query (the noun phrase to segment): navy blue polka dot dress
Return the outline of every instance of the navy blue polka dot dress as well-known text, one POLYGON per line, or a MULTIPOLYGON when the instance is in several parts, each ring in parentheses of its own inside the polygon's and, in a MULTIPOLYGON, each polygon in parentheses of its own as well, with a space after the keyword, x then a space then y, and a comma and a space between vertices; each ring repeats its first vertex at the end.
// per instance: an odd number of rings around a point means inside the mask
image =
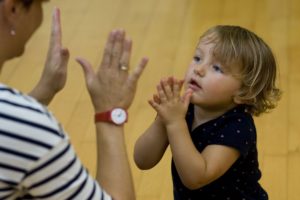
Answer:
POLYGON ((194 190, 190 190, 183 185, 177 172, 173 160, 172 163, 172 171, 174 191, 174 199, 177 200, 254 200, 268 200, 268 195, 258 182, 261 176, 258 164, 256 140, 256 131, 254 122, 252 116, 245 111, 245 106, 241 105, 227 112, 223 115, 215 119, 205 123, 191 130, 193 119, 194 107, 190 104, 187 114, 186 119, 193 142, 200 153, 207 145, 216 144, 229 146, 238 150, 241 154, 239 158, 223 176, 211 183, 201 188, 194 190))

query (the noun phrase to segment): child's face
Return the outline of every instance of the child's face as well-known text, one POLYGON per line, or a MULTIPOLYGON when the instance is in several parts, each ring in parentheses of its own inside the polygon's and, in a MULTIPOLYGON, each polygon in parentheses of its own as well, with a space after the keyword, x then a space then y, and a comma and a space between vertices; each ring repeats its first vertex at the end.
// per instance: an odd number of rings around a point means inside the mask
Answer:
POLYGON ((201 40, 197 46, 192 62, 190 64, 185 77, 185 87, 193 90, 193 94, 190 102, 201 107, 211 109, 227 109, 232 107, 239 103, 235 97, 238 93, 241 86, 241 81, 234 77, 232 73, 232 69, 237 69, 237 66, 230 66, 231 70, 220 62, 214 56, 213 52, 215 43, 201 40))

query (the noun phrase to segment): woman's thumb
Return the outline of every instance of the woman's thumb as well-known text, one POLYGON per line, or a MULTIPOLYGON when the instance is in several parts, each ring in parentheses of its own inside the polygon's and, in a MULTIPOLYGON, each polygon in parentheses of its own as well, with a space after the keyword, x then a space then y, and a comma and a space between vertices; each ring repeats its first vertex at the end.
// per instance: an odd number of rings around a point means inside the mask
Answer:
POLYGON ((93 69, 91 64, 86 60, 83 58, 79 57, 78 56, 75 60, 80 64, 82 68, 86 79, 90 76, 89 75, 93 73, 93 69))

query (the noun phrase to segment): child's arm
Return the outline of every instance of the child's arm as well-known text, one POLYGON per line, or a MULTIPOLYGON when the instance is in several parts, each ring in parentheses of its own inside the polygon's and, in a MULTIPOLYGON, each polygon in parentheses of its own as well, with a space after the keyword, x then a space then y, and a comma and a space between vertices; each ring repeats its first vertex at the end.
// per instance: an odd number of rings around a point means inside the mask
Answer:
POLYGON ((158 93, 161 101, 160 104, 153 102, 151 104, 161 118, 165 126, 172 153, 173 159, 177 170, 183 184, 190 189, 196 189, 208 184, 223 175, 238 158, 239 156, 239 152, 232 148, 219 145, 211 145, 207 147, 200 154, 195 147, 188 131, 187 125, 185 121, 185 114, 192 94, 188 92, 182 97, 180 97, 180 92, 182 85, 179 81, 173 78, 173 81, 166 80, 162 80, 161 84, 158 87, 158 93))
POLYGON ((179 175, 181 180, 186 187, 190 189, 197 189, 210 183, 222 176, 238 158, 240 154, 236 149, 229 147, 221 145, 208 145, 200 154, 195 147, 189 134, 186 124, 184 120, 180 121, 174 121, 174 123, 171 123, 166 126, 169 141, 174 162, 179 175))
POLYGON ((137 166, 141 169, 149 169, 155 166, 161 159, 165 151, 168 146, 168 141, 165 128, 159 116, 157 116, 155 120, 151 125, 138 139, 135 145, 134 152, 134 159, 137 166))

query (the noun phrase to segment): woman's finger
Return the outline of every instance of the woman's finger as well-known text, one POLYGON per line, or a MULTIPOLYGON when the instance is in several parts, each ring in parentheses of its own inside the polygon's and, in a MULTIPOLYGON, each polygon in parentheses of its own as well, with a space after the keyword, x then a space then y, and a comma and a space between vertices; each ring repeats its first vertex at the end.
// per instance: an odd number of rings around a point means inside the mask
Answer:
POLYGON ((94 73, 92 65, 85 59, 83 58, 78 57, 77 59, 76 57, 76 60, 81 66, 83 70, 85 79, 87 84, 88 82, 89 84, 90 79, 91 81, 92 76, 94 73))
POLYGON ((50 39, 50 50, 54 49, 56 45, 57 46, 60 47, 61 45, 61 34, 62 36, 61 29, 60 12, 59 8, 55 7, 53 12, 52 19, 52 25, 50 39))
POLYGON ((120 66, 120 62, 121 56, 123 52, 123 46, 125 35, 125 31, 123 30, 118 30, 116 34, 116 39, 114 43, 113 44, 111 59, 111 62, 110 67, 115 69, 118 70, 119 70, 120 66))
POLYGON ((130 61, 132 46, 132 41, 129 39, 125 39, 123 45, 123 50, 120 60, 119 64, 120 70, 120 72, 128 72, 128 71, 130 67, 130 61))
POLYGON ((144 59, 143 57, 137 66, 134 70, 130 75, 129 78, 129 82, 131 82, 131 84, 136 84, 138 80, 145 68, 149 60, 147 57, 144 57, 144 59))
POLYGON ((61 64, 63 66, 67 66, 70 55, 69 50, 66 48, 62 48, 61 51, 61 55, 62 59, 61 64))
POLYGON ((106 68, 108 68, 110 66, 111 62, 111 58, 112 54, 113 46, 115 40, 116 34, 116 30, 114 30, 110 32, 108 37, 106 43, 103 54, 102 59, 101 65, 99 66, 106 68))

